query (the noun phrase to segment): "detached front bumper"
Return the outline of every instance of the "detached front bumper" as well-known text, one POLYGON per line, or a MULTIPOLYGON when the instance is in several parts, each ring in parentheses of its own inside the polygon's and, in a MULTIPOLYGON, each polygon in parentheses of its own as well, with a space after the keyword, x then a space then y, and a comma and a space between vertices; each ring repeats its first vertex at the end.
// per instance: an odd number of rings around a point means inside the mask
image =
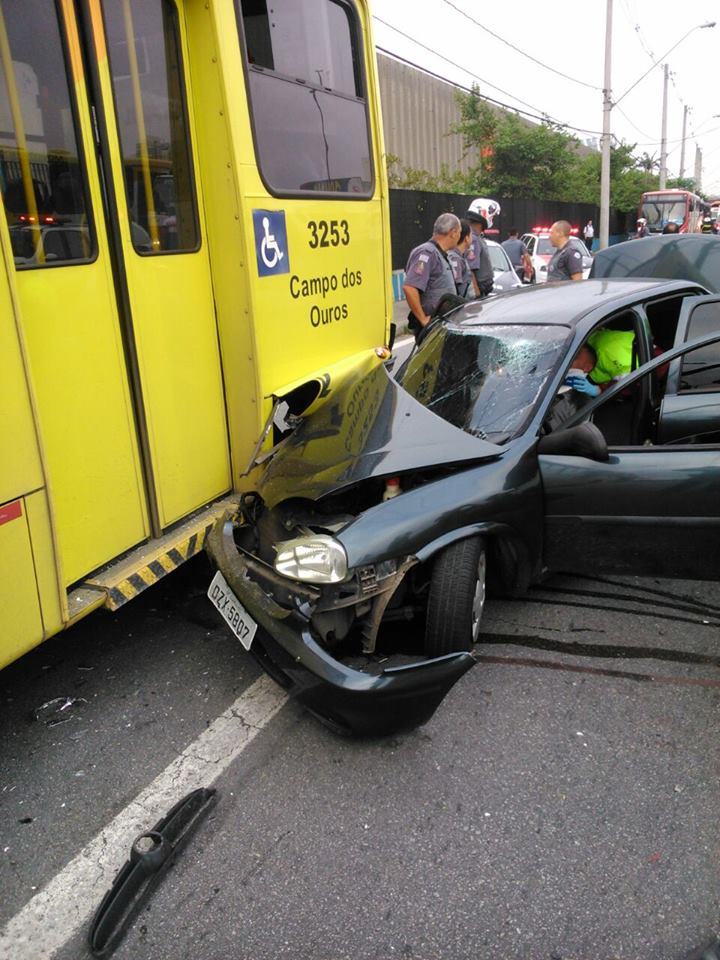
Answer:
MULTIPOLYGON (((336 730, 363 736, 381 735, 415 727, 427 721, 454 684, 476 662, 469 652, 460 652, 406 666, 386 668, 376 676, 347 666, 337 660, 313 638, 305 606, 301 601, 295 611, 278 605, 260 585, 249 561, 234 542, 232 521, 226 517, 216 523, 207 540, 206 549, 241 603, 259 625, 250 651, 269 674, 310 711, 336 730)), ((299 595, 304 587, 298 584, 299 595)))

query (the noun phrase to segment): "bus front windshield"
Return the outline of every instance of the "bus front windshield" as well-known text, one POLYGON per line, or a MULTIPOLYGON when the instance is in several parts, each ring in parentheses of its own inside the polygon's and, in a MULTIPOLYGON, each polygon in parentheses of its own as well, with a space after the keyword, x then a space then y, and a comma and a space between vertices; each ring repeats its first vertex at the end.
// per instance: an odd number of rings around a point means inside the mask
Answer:
POLYGON ((659 232, 670 222, 674 222, 680 227, 685 223, 687 212, 687 200, 684 196, 648 198, 643 202, 641 216, 647 220, 648 231, 659 232))

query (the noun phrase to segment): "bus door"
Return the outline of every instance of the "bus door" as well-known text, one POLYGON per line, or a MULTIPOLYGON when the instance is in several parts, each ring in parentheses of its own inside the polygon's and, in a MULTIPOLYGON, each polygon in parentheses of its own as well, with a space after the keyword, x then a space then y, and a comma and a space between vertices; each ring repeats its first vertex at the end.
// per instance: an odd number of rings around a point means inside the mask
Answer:
POLYGON ((85 7, 90 63, 95 66, 91 86, 108 183, 109 201, 121 269, 120 288, 132 334, 138 405, 156 522, 161 529, 227 491, 231 485, 226 420, 213 293, 193 123, 190 76, 187 64, 183 3, 172 0, 87 0, 85 7))
POLYGON ((212 293, 193 140, 182 9, 171 0, 0 0, 0 184, 15 262, 15 278, 48 473, 59 552, 65 583, 71 584, 230 488, 226 426, 212 293))
POLYGON ((58 547, 64 580, 67 585, 149 536, 142 472, 119 324, 97 167, 94 162, 90 117, 82 86, 73 81, 81 67, 77 35, 66 31, 61 8, 50 0, 0 0, 0 186, 13 255, 15 284, 53 506, 58 547))

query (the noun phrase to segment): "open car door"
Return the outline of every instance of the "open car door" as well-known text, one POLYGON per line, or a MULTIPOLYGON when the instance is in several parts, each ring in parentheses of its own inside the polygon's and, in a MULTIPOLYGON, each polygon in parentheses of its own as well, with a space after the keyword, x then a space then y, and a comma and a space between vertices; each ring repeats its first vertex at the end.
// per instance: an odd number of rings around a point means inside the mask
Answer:
MULTIPOLYGON (((653 437, 638 438, 635 446, 609 447, 605 462, 569 453, 543 453, 543 442, 539 441, 538 456, 545 500, 544 561, 549 570, 595 574, 599 572, 695 579, 720 579, 720 328, 720 296, 689 299, 681 319, 685 333, 692 334, 713 312, 716 317, 712 334, 692 338, 639 368, 565 422, 561 430, 568 430, 641 379, 670 364, 666 388, 653 437), (682 428, 677 410, 682 403, 682 428), (693 382, 703 388, 691 390, 693 382)), ((552 435, 557 449, 557 432, 552 435)))

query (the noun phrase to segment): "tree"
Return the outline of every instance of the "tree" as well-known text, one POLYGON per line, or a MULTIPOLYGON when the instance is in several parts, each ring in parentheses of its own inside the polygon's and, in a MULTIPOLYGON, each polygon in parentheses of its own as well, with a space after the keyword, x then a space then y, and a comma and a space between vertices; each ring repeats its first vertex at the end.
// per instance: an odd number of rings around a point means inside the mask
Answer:
MULTIPOLYGON (((632 213, 637 210, 642 193, 658 188, 658 176, 647 169, 645 163, 634 155, 635 145, 623 143, 611 148, 610 163, 610 206, 623 213, 632 213)), ((599 205, 600 191, 601 157, 599 153, 594 153, 581 159, 571 176, 569 186, 573 197, 576 201, 599 205)))
POLYGON ((568 195, 567 182, 571 172, 578 161, 576 149, 578 141, 558 126, 548 121, 537 124, 526 121, 511 113, 495 111, 480 96, 478 87, 474 86, 469 94, 456 90, 456 99, 460 112, 460 121, 451 128, 452 132, 461 133, 466 151, 477 150, 478 163, 466 177, 469 192, 481 191, 507 197, 542 197, 548 199, 575 199, 568 195))

